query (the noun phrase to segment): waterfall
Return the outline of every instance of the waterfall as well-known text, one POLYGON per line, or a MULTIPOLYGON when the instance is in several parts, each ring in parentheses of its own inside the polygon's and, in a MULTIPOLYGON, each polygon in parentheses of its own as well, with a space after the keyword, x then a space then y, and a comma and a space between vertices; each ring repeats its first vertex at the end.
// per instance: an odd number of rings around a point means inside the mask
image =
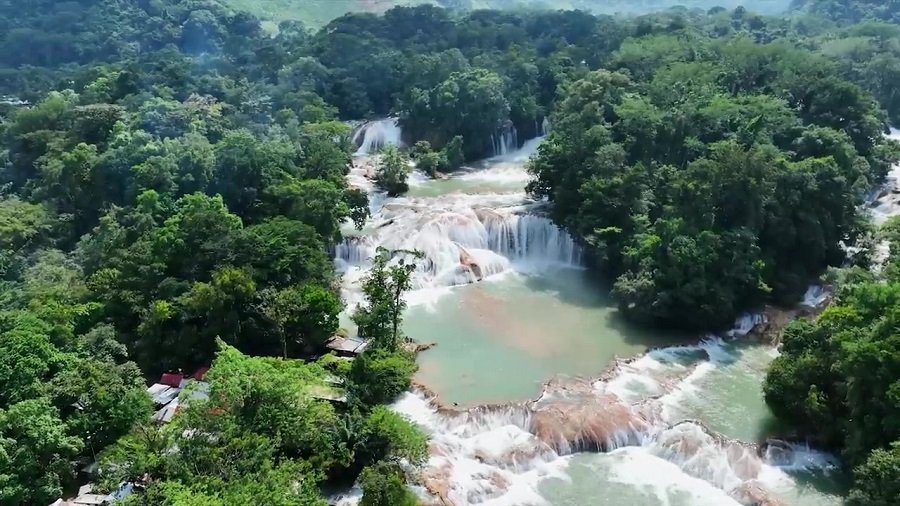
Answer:
POLYGON ((764 314, 758 313, 752 313, 750 314, 744 314, 738 317, 734 328, 729 333, 729 337, 742 337, 748 334, 758 325, 766 322, 766 318, 764 314))
POLYGON ((542 121, 540 125, 540 129, 538 131, 541 137, 548 135, 550 131, 551 125, 549 119, 545 116, 542 121))
MULTIPOLYGON (((391 408, 426 430, 431 440, 430 457, 420 478, 426 492, 447 505, 483 504, 547 504, 538 485, 551 476, 566 479, 566 469, 572 461, 565 456, 575 453, 610 453, 611 472, 621 473, 618 480, 642 489, 661 478, 671 485, 705 483, 691 489, 703 493, 690 504, 777 504, 773 493, 797 485, 789 473, 799 470, 827 472, 838 467, 836 458, 803 445, 770 440, 764 448, 724 437, 698 421, 674 418, 664 407, 670 395, 703 395, 695 381, 695 373, 724 365, 726 343, 715 337, 696 346, 678 346, 656 350, 634 360, 618 362, 598 380, 571 378, 549 381, 538 400, 503 406, 482 406, 456 413, 441 410, 434 400, 421 393, 405 393, 391 408), (664 478, 647 473, 663 472, 664 478)), ((755 316, 739 319, 730 333, 739 334, 755 316)), ((740 359, 736 354, 729 361, 740 359)))
POLYGON ((491 135, 491 139, 493 154, 494 157, 505 156, 510 154, 518 149, 518 135, 515 126, 510 123, 507 126, 496 133, 491 135))
POLYGON ((335 248, 334 258, 339 264, 339 269, 351 266, 358 266, 364 264, 373 258, 376 253, 376 247, 368 237, 346 237, 335 248))
POLYGON ((359 146, 355 154, 360 155, 373 154, 379 149, 387 145, 402 146, 402 132, 397 118, 387 118, 380 120, 372 121, 364 124, 356 131, 353 137, 353 143, 359 146))
POLYGON ((570 235, 555 225, 547 218, 530 214, 505 216, 492 213, 487 215, 484 220, 487 237, 488 248, 514 260, 534 261, 540 263, 557 263, 571 265, 581 265, 581 250, 570 235))
POLYGON ((523 206, 524 197, 519 194, 499 195, 471 195, 452 194, 433 198, 401 198, 392 200, 380 210, 374 230, 362 238, 347 238, 335 248, 335 262, 338 269, 345 272, 350 266, 366 269, 379 246, 391 251, 419 251, 425 256, 416 261, 417 269, 413 276, 413 288, 447 287, 466 284, 512 270, 540 271, 555 266, 580 267, 582 262, 581 249, 572 237, 545 217, 530 213, 529 205, 523 206))

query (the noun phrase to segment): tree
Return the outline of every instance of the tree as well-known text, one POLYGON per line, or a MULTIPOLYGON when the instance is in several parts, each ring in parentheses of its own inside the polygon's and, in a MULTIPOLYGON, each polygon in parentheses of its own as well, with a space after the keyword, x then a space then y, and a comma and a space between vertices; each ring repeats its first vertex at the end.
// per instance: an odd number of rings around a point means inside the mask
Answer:
POLYGON ((851 506, 888 506, 900 500, 900 453, 900 442, 894 442, 889 449, 878 449, 871 453, 865 463, 854 469, 854 487, 851 491, 846 503, 851 506))
POLYGON ((370 349, 363 353, 354 360, 350 372, 351 386, 350 390, 356 400, 364 406, 371 406, 392 401, 410 388, 412 377, 417 368, 414 358, 403 352, 389 352, 383 349, 370 349))
POLYGON ((43 205, 24 202, 17 198, 0 198, 0 279, 9 275, 15 276, 17 270, 23 267, 21 259, 32 252, 50 238, 52 222, 48 210, 43 205))
POLYGON ((353 315, 354 322, 358 325, 360 335, 372 340, 372 347, 380 348, 393 352, 398 349, 401 341, 400 325, 402 320, 402 314, 406 307, 403 296, 412 287, 412 275, 416 267, 415 263, 409 261, 406 257, 411 255, 414 259, 422 255, 418 252, 389 252, 381 249, 373 260, 373 266, 363 283, 363 292, 366 297, 366 304, 358 306, 353 315), (391 258, 394 254, 399 255, 395 263, 391 258))
POLYGON ((67 435, 65 423, 59 418, 59 412, 44 398, 35 398, 16 403, 4 410, 0 408, 0 498, 5 505, 48 504, 59 497, 74 477, 72 463, 82 450, 84 443, 76 437, 67 435))
POLYGON ((406 486, 403 471, 396 463, 380 462, 374 466, 364 469, 360 479, 363 490, 363 496, 360 502, 360 506, 413 506, 419 503, 417 498, 406 486))
POLYGON ((408 191, 407 177, 408 179, 409 167, 407 157, 394 146, 388 145, 381 149, 377 156, 377 166, 375 179, 375 183, 390 196, 397 196, 408 191))
POLYGON ((129 432, 138 423, 147 421, 151 413, 152 404, 139 371, 134 363, 118 365, 111 362, 83 358, 70 363, 66 369, 52 379, 53 403, 66 417, 68 432, 76 436, 94 451, 104 448, 129 432))
POLYGON ((764 388, 766 401, 777 415, 793 424, 804 433, 815 434, 829 444, 842 449, 844 455, 853 465, 861 465, 873 450, 886 448, 900 437, 900 412, 893 400, 900 385, 897 380, 900 367, 900 344, 893 330, 900 305, 900 286, 892 279, 886 283, 866 282, 841 287, 837 302, 831 306, 814 323, 796 323, 786 331, 782 355, 775 360, 767 376, 764 388))
POLYGON ((341 301, 333 291, 316 285, 305 285, 264 291, 261 295, 260 311, 275 328, 282 346, 283 358, 289 357, 289 344, 293 346, 299 345, 304 353, 311 353, 322 349, 327 341, 338 329, 338 315, 342 308, 341 301))
POLYGON ((355 449, 360 455, 356 456, 362 463, 372 463, 382 460, 390 460, 398 463, 402 461, 414 465, 422 464, 427 458, 427 438, 416 426, 391 410, 383 406, 376 406, 371 411, 365 421, 360 434, 360 439, 355 449))
POLYGON ((504 93, 504 84, 500 75, 485 69, 472 69, 450 74, 448 78, 430 90, 413 89, 400 122, 404 127, 423 134, 433 145, 442 146, 455 136, 463 136, 467 141, 465 147, 467 157, 474 158, 489 152, 492 137, 509 117, 510 107, 504 93))
POLYGON ((4 324, 9 326, 0 332, 0 398, 0 406, 5 406, 46 395, 46 381, 55 372, 61 368, 64 358, 57 347, 53 345, 49 336, 50 326, 35 316, 27 313, 21 313, 14 315, 7 315, 4 324))
POLYGON ((255 279, 275 287, 283 287, 305 282, 327 285, 331 283, 334 276, 332 258, 327 254, 326 243, 313 227, 305 223, 280 216, 276 216, 245 229, 239 241, 240 246, 237 251, 238 262, 253 267, 255 279))

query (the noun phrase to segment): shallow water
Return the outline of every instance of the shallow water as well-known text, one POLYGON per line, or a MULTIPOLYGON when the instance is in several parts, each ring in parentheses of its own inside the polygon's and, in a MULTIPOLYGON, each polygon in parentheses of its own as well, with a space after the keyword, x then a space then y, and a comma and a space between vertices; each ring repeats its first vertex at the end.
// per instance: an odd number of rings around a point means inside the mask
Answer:
MULTIPOLYGON (((661 347, 628 364, 619 363, 609 379, 592 385, 596 395, 612 395, 635 407, 649 408, 656 416, 640 440, 606 454, 559 455, 536 439, 520 409, 481 417, 449 418, 437 412, 420 394, 405 394, 393 407, 425 428, 437 450, 426 467, 435 482, 446 485, 448 504, 593 506, 597 505, 674 506, 733 505, 742 487, 757 485, 786 506, 841 505, 844 484, 829 455, 792 446, 790 463, 774 463, 731 440, 760 443, 775 430, 774 420, 763 400, 761 386, 767 367, 777 352, 770 347, 711 337, 694 346, 671 346, 678 342, 698 342, 698 338, 638 329, 622 322, 604 290, 579 267, 581 252, 547 220, 536 216, 541 207, 523 192, 529 178, 523 164, 541 140, 529 141, 522 150, 463 169, 447 179, 433 180, 416 173, 405 198, 389 199, 373 194, 373 222, 357 238, 341 246, 336 263, 344 273, 344 297, 349 301, 359 300, 359 281, 367 270, 366 258, 377 246, 425 251, 426 266, 416 272, 403 329, 414 340, 438 345, 420 355, 417 380, 439 395, 442 404, 464 406, 509 403, 537 398, 544 383, 556 375, 596 377, 616 363, 615 358, 640 356, 648 347, 661 347), (463 260, 479 264, 477 276, 463 260), (700 424, 678 425, 682 420, 698 420, 700 424)), ((357 170, 359 187, 368 184, 357 170)), ((746 319, 735 327, 747 332, 746 319)))
POLYGON ((605 454, 584 454, 573 457, 568 465, 565 478, 549 478, 538 488, 548 503, 557 506, 585 506, 589 504, 599 506, 740 506, 738 502, 731 498, 723 491, 700 479, 690 477, 674 464, 653 455, 645 448, 632 447, 605 454))
MULTIPOLYGON (((650 449, 642 447, 628 447, 606 454, 583 454, 572 457, 565 469, 565 475, 543 480, 537 489, 547 504, 557 506, 734 506, 741 504, 721 489, 704 480, 687 475, 679 466, 653 454, 650 449)), ((788 473, 771 467, 764 474, 764 481, 772 495, 786 506, 839 506, 843 504, 842 487, 834 487, 834 476, 824 476, 818 471, 800 471, 788 473)))
POLYGON ((778 433, 778 424, 765 402, 762 390, 762 385, 768 366, 776 355, 775 350, 767 346, 737 341, 724 343, 719 354, 711 361, 702 365, 674 392, 664 399, 667 419, 697 419, 702 421, 711 429, 725 436, 751 443, 763 443, 768 436, 778 433))
POLYGON ((418 341, 438 343, 436 347, 420 355, 420 372, 416 378, 437 393, 444 402, 468 405, 524 400, 536 397, 540 392, 542 384, 557 374, 592 376, 599 374, 617 357, 630 357, 641 353, 649 347, 673 343, 671 335, 640 330, 623 322, 603 291, 588 279, 585 271, 574 269, 557 269, 540 274, 507 273, 489 281, 457 288, 432 304, 412 308, 405 317, 404 332, 418 341))

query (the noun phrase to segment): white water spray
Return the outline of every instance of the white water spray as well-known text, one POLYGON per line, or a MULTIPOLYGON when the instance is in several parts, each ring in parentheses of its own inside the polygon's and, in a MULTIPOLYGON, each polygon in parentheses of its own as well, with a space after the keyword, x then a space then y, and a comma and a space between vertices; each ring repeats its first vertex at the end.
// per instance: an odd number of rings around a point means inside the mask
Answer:
POLYGON ((548 135, 550 133, 551 125, 549 119, 545 116, 540 124, 539 135, 543 137, 548 135))
POLYGON ((386 145, 402 146, 402 132, 397 118, 387 118, 385 119, 368 122, 362 125, 354 134, 352 141, 359 146, 356 155, 362 155, 373 154, 386 145))
POLYGON ((507 127, 496 133, 491 136, 491 140, 494 158, 495 157, 505 156, 517 150, 518 148, 518 133, 514 125, 508 125, 507 127))
POLYGON ((336 262, 339 270, 346 272, 352 268, 366 270, 379 247, 392 251, 419 251, 425 256, 417 262, 417 270, 414 274, 413 285, 415 289, 455 286, 470 283, 514 269, 532 272, 555 266, 577 267, 581 265, 581 250, 572 237, 557 227, 547 218, 534 214, 536 205, 519 194, 464 195, 454 194, 435 198, 397 198, 386 203, 376 217, 374 230, 366 236, 346 238, 335 250, 336 262))
MULTIPOLYGON (((489 504, 504 505, 549 504, 541 493, 540 484, 549 477, 564 478, 572 453, 584 451, 612 452, 629 461, 636 460, 654 468, 666 469, 672 483, 681 483, 700 495, 693 504, 779 504, 767 489, 793 486, 787 471, 834 469, 834 458, 804 446, 787 444, 769 445, 764 453, 758 447, 721 437, 697 422, 672 419, 663 407, 669 392, 684 392, 683 385, 694 381, 694 371, 736 360, 721 338, 712 338, 697 345, 662 348, 635 360, 617 364, 604 378, 592 383, 574 380, 550 382, 539 399, 519 405, 477 408, 455 415, 441 414, 422 393, 406 393, 392 408, 423 427, 431 437, 431 457, 421 478, 426 489, 444 505, 489 504), (705 490, 701 482, 713 487, 705 490)), ((614 466, 616 482, 640 484, 647 482, 643 466, 632 474, 627 466, 614 466)), ((730 335, 745 334, 747 321, 764 321, 749 315, 738 320, 730 335)))

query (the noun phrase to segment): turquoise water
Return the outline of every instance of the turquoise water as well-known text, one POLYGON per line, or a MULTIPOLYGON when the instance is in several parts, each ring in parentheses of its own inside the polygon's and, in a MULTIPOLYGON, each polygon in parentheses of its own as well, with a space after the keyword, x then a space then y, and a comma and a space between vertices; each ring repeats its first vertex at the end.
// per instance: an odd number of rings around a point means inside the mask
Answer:
MULTIPOLYGON (((636 357, 649 348, 698 341, 699 337, 637 328, 625 323, 611 304, 608 293, 585 270, 513 264, 510 270, 470 285, 451 287, 435 286, 410 294, 411 307, 405 313, 403 332, 420 343, 436 343, 435 347, 419 355, 418 381, 437 394, 444 405, 468 406, 522 401, 538 397, 545 382, 557 375, 595 377, 607 370, 617 357, 636 357)), ((511 505, 547 503, 562 506, 725 506, 739 504, 726 492, 731 487, 705 480, 654 453, 653 445, 620 449, 607 454, 583 454, 503 468, 484 463, 482 452, 503 454, 531 444, 523 428, 501 422, 496 426, 449 430, 423 401, 414 409, 437 442, 441 442, 455 469, 450 485, 469 503, 511 505)), ((654 371, 667 379, 664 396, 655 402, 666 424, 688 419, 700 421, 711 430, 725 437, 758 444, 779 430, 763 398, 761 386, 768 366, 775 354, 772 348, 745 342, 722 342, 713 344, 709 359, 699 349, 680 357, 670 373, 654 371)), ((460 240, 450 232, 463 208, 491 209, 500 198, 524 196, 527 177, 523 164, 539 141, 531 141, 524 151, 458 172, 448 179, 431 180, 418 176, 412 179, 408 196, 416 205, 375 222, 384 224, 380 231, 368 227, 361 235, 380 234, 382 241, 393 230, 396 237, 416 234, 416 227, 400 228, 407 223, 428 223, 429 213, 448 212, 445 242, 460 240)), ((758 479, 771 496, 787 506, 840 506, 845 488, 843 476, 825 466, 821 453, 809 452, 810 464, 787 468, 765 466, 758 479)), ((639 389, 643 372, 636 371, 635 388, 639 389)))
POLYGON ((465 405, 506 402, 534 398, 540 393, 541 385, 557 374, 598 376, 618 357, 630 357, 641 353, 648 347, 672 344, 674 336, 639 329, 624 323, 610 303, 607 294, 588 278, 585 272, 577 269, 559 269, 536 275, 509 273, 485 282, 456 288, 430 306, 415 307, 408 311, 404 324, 405 333, 419 342, 434 342, 438 346, 419 355, 420 370, 417 379, 435 391, 444 402, 465 405))

